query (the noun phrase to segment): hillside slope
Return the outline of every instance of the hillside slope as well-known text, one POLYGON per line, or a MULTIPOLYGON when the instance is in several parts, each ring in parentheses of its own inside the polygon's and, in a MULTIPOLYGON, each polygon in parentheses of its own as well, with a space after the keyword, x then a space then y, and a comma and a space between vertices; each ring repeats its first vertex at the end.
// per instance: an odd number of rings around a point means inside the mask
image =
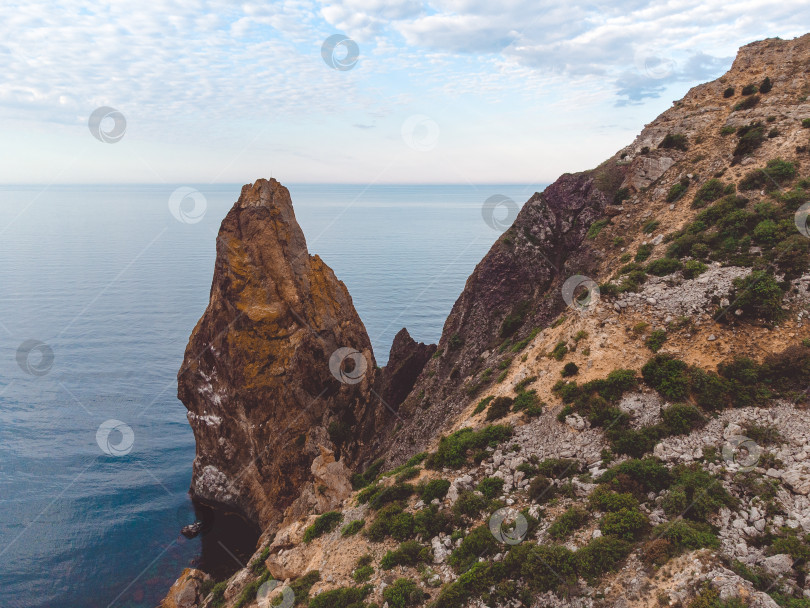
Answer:
MULTIPOLYGON (((397 425, 381 419, 377 438, 360 451, 324 436, 319 445, 347 455, 353 491, 330 505, 290 513, 280 525, 267 526, 251 562, 227 581, 215 582, 199 571, 187 570, 171 590, 164 606, 257 606, 272 592, 274 605, 344 608, 373 604, 395 608, 414 606, 659 606, 718 607, 810 606, 810 583, 805 575, 810 552, 810 420, 810 329, 806 325, 810 254, 805 208, 810 204, 810 34, 791 41, 770 39, 743 46, 727 75, 696 87, 644 129, 633 143, 592 171, 565 176, 531 199, 473 272, 448 318, 437 350, 398 340, 407 380, 397 391, 397 425)), ((357 411, 373 411, 367 396, 353 393, 357 411)), ((368 391, 380 392, 384 371, 369 379, 368 391)))

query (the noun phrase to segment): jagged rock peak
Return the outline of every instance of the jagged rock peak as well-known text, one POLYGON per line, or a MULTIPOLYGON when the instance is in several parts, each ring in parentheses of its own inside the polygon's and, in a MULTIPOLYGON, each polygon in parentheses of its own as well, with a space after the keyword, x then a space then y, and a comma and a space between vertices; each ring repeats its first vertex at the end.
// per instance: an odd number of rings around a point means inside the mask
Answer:
POLYGON ((311 465, 324 449, 334 452, 344 465, 352 466, 369 452, 377 430, 385 426, 384 406, 371 396, 377 373, 371 343, 345 286, 319 257, 309 255, 303 233, 295 218, 289 191, 276 180, 260 180, 243 187, 239 198, 221 224, 209 304, 190 337, 178 379, 178 396, 185 405, 197 444, 191 491, 195 497, 238 509, 263 526, 280 520, 285 509, 321 509, 340 499, 346 485, 336 479, 334 493, 327 487, 316 500, 308 488, 316 482, 311 465), (330 360, 338 349, 356 354, 360 374, 347 380, 338 370, 330 370, 330 360))

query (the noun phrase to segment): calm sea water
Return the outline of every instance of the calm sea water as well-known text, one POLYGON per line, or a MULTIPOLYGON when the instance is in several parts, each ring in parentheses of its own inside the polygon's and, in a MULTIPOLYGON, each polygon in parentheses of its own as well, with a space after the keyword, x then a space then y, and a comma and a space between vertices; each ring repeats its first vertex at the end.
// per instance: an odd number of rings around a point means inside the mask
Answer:
MULTIPOLYGON (((168 200, 178 185, 118 186, 0 187, 0 565, 0 607, 153 607, 184 567, 199 563, 202 541, 184 539, 178 529, 195 518, 187 493, 195 447, 182 404, 176 398, 176 373, 190 332, 207 304, 219 223, 239 194, 240 185, 195 186, 205 198, 205 214, 195 223, 181 223, 170 213, 168 200), (120 421, 108 435, 99 437, 99 427, 108 420, 120 421)), ((320 254, 346 284, 371 337, 378 363, 385 364, 393 335, 404 325, 418 341, 437 341, 445 319, 471 271, 499 234, 482 220, 481 205, 490 195, 506 195, 521 204, 540 186, 390 186, 303 185, 290 187, 297 215, 312 253, 320 254)), ((181 209, 197 220, 187 200, 181 209)))

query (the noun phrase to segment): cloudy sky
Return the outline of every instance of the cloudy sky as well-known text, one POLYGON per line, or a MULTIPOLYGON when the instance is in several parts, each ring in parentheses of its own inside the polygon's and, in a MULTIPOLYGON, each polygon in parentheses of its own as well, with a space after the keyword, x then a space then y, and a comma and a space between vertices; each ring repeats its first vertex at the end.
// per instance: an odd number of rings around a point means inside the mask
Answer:
POLYGON ((543 0, 283 0, 275 2, 236 2, 200 0, 101 3, 66 0, 6 2, 0 4, 0 183, 189 182, 246 182, 271 175, 285 182, 419 183, 543 183, 564 172, 590 168, 630 141, 641 128, 694 85, 725 72, 740 45, 765 37, 795 38, 810 21, 810 5, 804 0, 709 0, 554 2, 543 0), (91 125, 90 116, 100 107, 109 108, 91 125))

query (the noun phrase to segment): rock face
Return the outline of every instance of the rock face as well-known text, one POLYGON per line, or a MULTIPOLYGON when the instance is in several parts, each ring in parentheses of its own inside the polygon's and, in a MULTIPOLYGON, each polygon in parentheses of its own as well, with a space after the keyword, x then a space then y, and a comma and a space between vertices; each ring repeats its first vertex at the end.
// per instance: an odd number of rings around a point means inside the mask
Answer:
MULTIPOLYGON (((239 199, 223 221, 217 239, 217 256, 208 307, 191 335, 178 378, 178 396, 186 407, 197 445, 191 490, 196 498, 237 508, 261 526, 278 520, 306 484, 316 483, 312 462, 326 452, 338 454, 342 471, 370 452, 375 433, 387 425, 386 409, 371 393, 377 372, 370 341, 345 286, 318 256, 309 256, 304 236, 296 221, 288 190, 274 180, 260 180, 243 188, 239 199)), ((335 490, 336 497, 346 486, 332 479, 335 490)))
POLYGON ((394 408, 398 407, 410 392, 423 368, 437 349, 436 345, 426 345, 413 340, 407 330, 404 328, 396 334, 391 347, 388 363, 384 369, 382 378, 383 386, 383 397, 387 404, 394 408))
POLYGON ((445 324, 439 346, 441 353, 427 364, 433 373, 422 377, 402 407, 402 415, 411 417, 407 426, 390 445, 392 461, 398 461, 414 451, 414 446, 423 446, 441 430, 446 421, 452 418, 470 397, 463 387, 464 379, 481 368, 481 353, 518 334, 521 328, 548 324, 566 306, 560 287, 569 276, 588 273, 599 256, 585 240, 589 225, 601 216, 624 178, 623 170, 614 163, 605 164, 594 170, 576 174, 565 174, 541 193, 534 194, 524 205, 513 224, 495 243, 468 279, 445 324), (430 401, 425 403, 419 395, 429 394, 430 401))
POLYGON ((203 598, 202 593, 203 583, 211 581, 211 577, 207 574, 199 570, 191 568, 186 568, 178 579, 171 588, 166 597, 161 603, 159 608, 195 608, 203 598))

